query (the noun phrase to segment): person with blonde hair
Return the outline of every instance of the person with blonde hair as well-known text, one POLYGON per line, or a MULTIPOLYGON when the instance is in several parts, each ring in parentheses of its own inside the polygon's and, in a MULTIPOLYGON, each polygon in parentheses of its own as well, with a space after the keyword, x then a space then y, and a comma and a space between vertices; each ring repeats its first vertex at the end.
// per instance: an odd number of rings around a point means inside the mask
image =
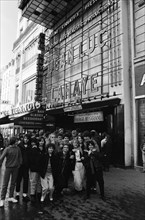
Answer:
POLYGON ((85 169, 83 163, 84 158, 83 153, 84 155, 83 149, 81 148, 77 139, 74 139, 72 143, 73 145, 73 147, 72 151, 74 154, 74 159, 75 163, 74 170, 72 171, 74 179, 74 189, 79 192, 83 190, 84 185, 84 181, 85 169))

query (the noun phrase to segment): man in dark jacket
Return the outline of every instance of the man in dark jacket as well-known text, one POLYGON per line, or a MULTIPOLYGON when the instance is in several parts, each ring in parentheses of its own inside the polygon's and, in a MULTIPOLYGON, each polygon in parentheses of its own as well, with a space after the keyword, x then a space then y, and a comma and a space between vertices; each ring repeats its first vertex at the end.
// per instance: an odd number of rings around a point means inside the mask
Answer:
POLYGON ((99 149, 97 150, 93 141, 89 141, 87 144, 88 150, 85 150, 84 159, 84 164, 86 172, 86 182, 87 198, 89 198, 91 190, 92 183, 94 180, 98 182, 100 190, 101 197, 104 201, 104 185, 103 172, 102 159, 102 155, 99 150, 99 149))

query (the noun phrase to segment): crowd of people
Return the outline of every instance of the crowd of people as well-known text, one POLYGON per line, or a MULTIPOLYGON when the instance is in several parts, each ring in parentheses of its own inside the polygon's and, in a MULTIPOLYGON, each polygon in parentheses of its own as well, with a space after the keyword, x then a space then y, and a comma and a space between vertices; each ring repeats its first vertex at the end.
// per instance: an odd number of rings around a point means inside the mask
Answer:
POLYGON ((3 179, 3 183, 1 192, 0 207, 3 207, 5 200, 10 179, 11 179, 8 202, 17 203, 20 199, 21 185, 22 187, 22 198, 24 202, 32 201, 32 203, 39 202, 43 203, 48 195, 50 201, 53 201, 54 196, 58 197, 63 195, 63 193, 69 191, 69 182, 70 178, 73 178, 73 185, 75 193, 84 191, 84 195, 86 199, 90 197, 91 191, 96 189, 96 183, 98 183, 100 191, 100 197, 104 200, 104 188, 103 169, 109 172, 111 138, 106 132, 100 137, 96 130, 80 132, 76 130, 68 131, 64 132, 64 128, 60 128, 50 134, 49 132, 45 133, 42 130, 38 133, 34 132, 30 132, 26 134, 21 134, 17 137, 12 137, 8 146, 4 149, 0 158, 0 167, 6 157, 5 167, 5 171, 3 179))

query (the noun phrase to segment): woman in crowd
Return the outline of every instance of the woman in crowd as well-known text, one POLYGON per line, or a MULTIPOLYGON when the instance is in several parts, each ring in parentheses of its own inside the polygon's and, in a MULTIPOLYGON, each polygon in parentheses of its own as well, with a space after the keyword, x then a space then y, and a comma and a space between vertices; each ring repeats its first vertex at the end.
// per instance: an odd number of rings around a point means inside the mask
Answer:
POLYGON ((24 135, 23 140, 21 140, 21 141, 18 145, 21 151, 22 157, 22 163, 19 169, 17 178, 16 187, 16 199, 19 200, 20 189, 22 180, 23 180, 23 201, 27 201, 26 202, 30 200, 28 196, 28 191, 29 175, 29 162, 30 146, 30 140, 29 140, 27 135, 24 135))
POLYGON ((77 139, 74 139, 73 142, 73 147, 72 151, 74 152, 74 156, 75 164, 73 172, 74 180, 74 189, 79 192, 83 190, 84 184, 84 179, 85 171, 83 163, 84 157, 84 153, 82 148, 80 147, 77 139))
POLYGON ((49 197, 50 201, 53 201, 53 197, 54 187, 56 180, 58 164, 58 162, 56 154, 54 152, 55 148, 55 144, 53 143, 49 143, 47 147, 47 152, 41 156, 41 166, 40 171, 41 181, 42 191, 41 202, 44 202, 46 196, 49 191, 49 197))
POLYGON ((74 154, 71 153, 69 149, 69 144, 64 144, 62 149, 63 150, 59 152, 57 156, 58 156, 58 169, 57 184, 56 189, 57 195, 61 195, 62 190, 66 189, 67 191, 68 189, 68 184, 69 178, 71 174, 72 170, 74 167, 74 154))

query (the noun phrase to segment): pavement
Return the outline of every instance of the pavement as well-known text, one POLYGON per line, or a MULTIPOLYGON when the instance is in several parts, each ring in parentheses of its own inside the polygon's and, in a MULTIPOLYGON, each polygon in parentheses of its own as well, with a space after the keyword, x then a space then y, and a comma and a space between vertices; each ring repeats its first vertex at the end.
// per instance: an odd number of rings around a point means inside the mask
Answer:
MULTIPOLYGON (((31 202, 25 203, 21 201, 17 204, 9 204, 6 199, 4 208, 0 208, 0 220, 145 220, 145 173, 143 173, 139 170, 133 169, 124 169, 111 167, 109 172, 104 172, 105 192, 105 196, 106 200, 104 201, 100 199, 99 191, 98 186, 96 192, 92 193, 89 199, 84 199, 84 193, 69 193, 64 195, 60 198, 55 199, 51 202, 47 200, 44 204, 37 203, 32 206, 31 202)), ((0 185, 1 187, 4 168, 4 166, 0 170, 0 185)), ((72 182, 70 182, 70 189, 72 186, 72 182)))

